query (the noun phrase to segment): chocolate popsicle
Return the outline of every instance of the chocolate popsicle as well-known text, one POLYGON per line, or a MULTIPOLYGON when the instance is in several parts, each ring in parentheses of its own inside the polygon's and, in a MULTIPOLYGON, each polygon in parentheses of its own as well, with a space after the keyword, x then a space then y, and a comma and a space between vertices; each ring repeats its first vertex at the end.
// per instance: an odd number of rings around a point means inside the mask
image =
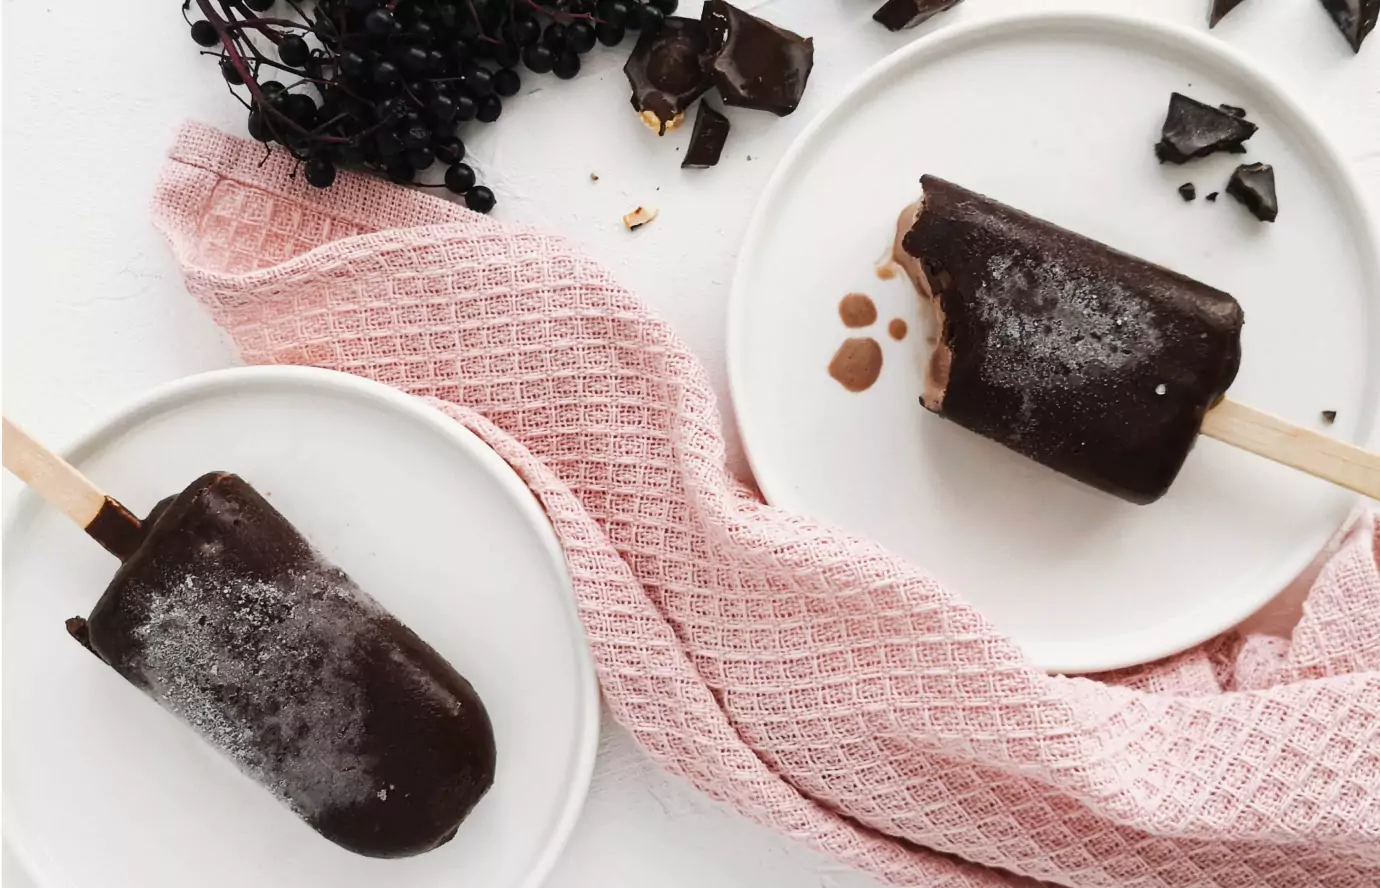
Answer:
POLYGON ((1242 309, 1230 295, 1036 218, 936 177, 924 176, 922 201, 904 210, 898 225, 897 259, 933 311, 938 337, 926 369, 924 407, 1064 474, 1135 503, 1150 503, 1166 493, 1196 440, 1206 412, 1221 399, 1239 370, 1242 309))
POLYGON ((431 648, 322 557, 262 496, 234 474, 204 475, 176 497, 159 504, 144 525, 143 541, 125 560, 88 619, 69 620, 68 630, 114 670, 193 728, 322 835, 349 850, 372 857, 401 857, 423 853, 448 841, 494 780, 495 748, 488 714, 471 685, 431 648))

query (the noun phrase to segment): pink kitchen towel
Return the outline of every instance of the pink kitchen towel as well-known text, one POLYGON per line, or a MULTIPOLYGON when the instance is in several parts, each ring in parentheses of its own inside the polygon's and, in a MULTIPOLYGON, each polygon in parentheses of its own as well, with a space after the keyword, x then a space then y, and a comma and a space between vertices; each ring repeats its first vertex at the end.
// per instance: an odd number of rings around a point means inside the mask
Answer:
POLYGON ((1096 678, 1046 676, 966 602, 876 544, 767 505, 727 470, 719 407, 702 367, 666 324, 565 238, 501 223, 422 192, 346 173, 325 193, 292 176, 291 158, 194 124, 181 131, 158 189, 153 213, 183 268, 187 286, 231 336, 245 362, 313 365, 373 378, 427 400, 482 437, 515 468, 541 500, 561 540, 607 705, 650 756, 718 801, 896 886, 1056 885, 1122 888, 1380 887, 1380 581, 1375 523, 1363 518, 1320 570, 1290 638, 1230 634, 1162 663, 1096 678))

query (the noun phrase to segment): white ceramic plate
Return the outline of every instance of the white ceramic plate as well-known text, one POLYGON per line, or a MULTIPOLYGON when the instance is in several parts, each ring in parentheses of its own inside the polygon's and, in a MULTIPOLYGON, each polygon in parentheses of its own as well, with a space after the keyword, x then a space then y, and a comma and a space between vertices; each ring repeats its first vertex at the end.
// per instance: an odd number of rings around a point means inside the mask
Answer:
POLYGON ((100 428, 70 452, 74 464, 140 514, 209 469, 242 474, 330 558, 473 682, 492 718, 498 752, 495 784, 448 845, 404 861, 359 858, 321 838, 202 741, 65 635, 64 618, 88 613, 111 577, 116 562, 55 511, 27 496, 5 531, 3 588, 4 826, 7 839, 41 888, 316 888, 534 887, 546 876, 572 828, 591 776, 598 729, 597 689, 561 551, 539 505, 509 466, 472 434, 424 404, 376 383, 325 371, 294 368, 252 368, 213 373, 166 387, 100 428))
POLYGON ((936 32, 877 65, 803 133, 777 169, 750 227, 734 283, 728 332, 730 380, 741 429, 758 482, 769 500, 879 540, 970 599, 1047 670, 1072 672, 1108 669, 1166 656, 1232 626, 1270 599, 1309 560, 1348 511, 1352 496, 1207 439, 1199 443, 1170 494, 1155 506, 1137 507, 1077 484, 931 415, 919 406, 924 348, 915 297, 905 279, 879 280, 873 266, 890 244, 898 211, 918 196, 921 173, 943 177, 1231 292, 1245 307, 1244 363, 1231 397, 1321 430, 1321 410, 1338 411, 1331 433, 1356 441, 1370 432, 1376 399, 1377 299, 1376 237, 1342 160, 1299 106, 1243 59, 1206 35, 1109 14, 1024 16, 936 32), (1219 155, 1184 166, 1158 165, 1151 150, 1174 89, 1208 102, 1244 106, 1260 127, 1246 155, 1219 155), (1233 167, 1246 160, 1270 162, 1276 169, 1281 210, 1274 226, 1258 222, 1229 196, 1208 204, 1202 196, 1222 190, 1233 167), (869 334, 881 342, 885 363, 878 383, 860 395, 846 392, 825 369, 844 338, 869 334), (836 309, 842 296, 855 291, 871 295, 881 314, 866 333, 845 330, 836 309), (899 316, 913 333, 898 343, 884 329, 899 316), (1175 189, 1186 180, 1196 183, 1200 199, 1186 205, 1175 189))

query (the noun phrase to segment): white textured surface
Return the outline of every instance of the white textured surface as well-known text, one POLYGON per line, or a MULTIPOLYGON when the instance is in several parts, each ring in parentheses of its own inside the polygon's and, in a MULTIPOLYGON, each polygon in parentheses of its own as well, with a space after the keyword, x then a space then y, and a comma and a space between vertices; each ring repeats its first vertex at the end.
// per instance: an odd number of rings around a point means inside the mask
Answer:
MULTIPOLYGON (((156 174, 177 124, 191 116, 242 134, 242 114, 187 36, 175 0, 145 0, 95 15, 92 3, 11 0, 4 11, 5 294, 4 409, 43 439, 62 445, 118 404, 160 382, 234 362, 214 326, 184 293, 170 256, 148 222, 147 206, 156 174)), ((535 91, 507 107, 502 124, 470 144, 500 198, 499 217, 555 228, 577 237, 669 319, 706 364, 724 395, 724 307, 734 261, 756 198, 793 135, 837 92, 883 54, 933 28, 1019 10, 1099 8, 1110 0, 971 0, 919 30, 892 35, 869 20, 878 0, 779 0, 755 4, 778 23, 816 37, 817 63, 804 104, 791 118, 737 111, 723 162, 711 171, 680 171, 688 127, 659 141, 630 114, 621 66, 625 51, 597 50, 584 76, 569 84, 541 77, 535 91), (623 229, 620 216, 640 203, 659 207, 661 217, 633 235, 623 229)), ((648 763, 617 727, 606 726, 593 791, 570 847, 551 880, 551 888, 862 888, 874 884, 722 810, 648 763)), ((1315 0, 1246 2, 1213 32, 1259 62, 1303 101, 1353 163, 1373 209, 1380 201, 1380 37, 1354 58, 1315 0)), ((1146 0, 1143 14, 1202 28, 1209 0, 1146 0)), ((27 888, 6 860, 5 884, 27 888)), ((696 0, 682 0, 685 13, 694 14, 696 0)), ((5 478, 7 502, 15 485, 5 478)))

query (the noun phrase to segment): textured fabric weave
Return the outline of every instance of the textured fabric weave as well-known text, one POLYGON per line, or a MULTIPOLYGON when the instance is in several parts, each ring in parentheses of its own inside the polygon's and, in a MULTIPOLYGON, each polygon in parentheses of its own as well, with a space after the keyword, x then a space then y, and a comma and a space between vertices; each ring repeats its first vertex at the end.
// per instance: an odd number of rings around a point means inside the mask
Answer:
POLYGON ((478 434, 516 469, 544 504, 564 547, 603 692, 614 715, 658 762, 744 814, 896 885, 953 886, 1069 885, 1147 888, 1380 885, 1380 587, 1374 522, 1363 518, 1318 574, 1291 639, 1226 636, 1168 661, 1096 679, 1051 677, 1037 670, 973 608, 912 566, 869 542, 769 506, 727 471, 718 409, 704 370, 671 330, 599 267, 561 237, 517 229, 419 192, 344 173, 328 193, 291 178, 291 160, 203 127, 181 132, 157 192, 154 215, 184 269, 187 286, 229 333, 246 362, 314 365, 366 376, 426 399, 478 434))

